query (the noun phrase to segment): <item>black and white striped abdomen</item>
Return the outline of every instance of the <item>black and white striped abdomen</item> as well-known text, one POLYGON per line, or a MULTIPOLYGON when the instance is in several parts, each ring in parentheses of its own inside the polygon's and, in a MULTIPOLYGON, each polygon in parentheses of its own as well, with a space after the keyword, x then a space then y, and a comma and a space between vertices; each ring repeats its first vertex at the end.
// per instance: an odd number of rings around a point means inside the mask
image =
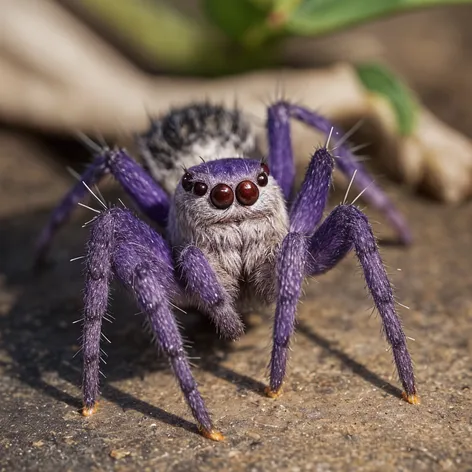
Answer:
POLYGON ((183 173, 182 168, 188 168, 200 164, 202 160, 207 161, 218 159, 225 157, 254 156, 256 146, 255 135, 249 122, 237 108, 231 109, 203 102, 179 108, 172 109, 169 113, 159 119, 151 120, 150 130, 136 138, 145 167, 157 182, 170 194, 174 193, 175 188, 183 173))

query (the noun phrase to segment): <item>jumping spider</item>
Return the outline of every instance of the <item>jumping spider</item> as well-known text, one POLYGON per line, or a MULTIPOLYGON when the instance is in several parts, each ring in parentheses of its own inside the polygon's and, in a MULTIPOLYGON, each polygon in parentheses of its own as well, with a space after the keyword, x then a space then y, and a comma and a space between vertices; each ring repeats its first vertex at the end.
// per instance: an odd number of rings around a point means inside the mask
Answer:
POLYGON ((54 211, 38 242, 39 255, 43 257, 54 234, 89 188, 110 172, 143 212, 164 230, 165 238, 125 208, 105 207, 92 221, 85 259, 85 283, 83 333, 83 414, 87 416, 94 412, 98 394, 101 324, 107 309, 110 280, 115 277, 133 293, 140 308, 146 315, 157 342, 169 359, 182 391, 202 434, 214 441, 224 437, 215 430, 190 369, 172 307, 192 307, 209 316, 222 336, 235 340, 245 331, 240 315, 247 303, 276 304, 268 396, 277 397, 284 381, 290 337, 293 333, 297 305, 304 278, 319 275, 331 269, 353 248, 356 252, 392 351, 406 401, 418 403, 412 364, 401 323, 396 313, 394 297, 367 217, 354 204, 341 204, 322 222, 335 163, 350 178, 356 173, 356 184, 364 189, 365 199, 384 212, 404 243, 409 241, 408 229, 400 215, 346 146, 340 132, 329 121, 310 110, 282 101, 269 106, 267 124, 269 151, 268 161, 246 157, 256 150, 254 134, 240 111, 203 103, 172 110, 168 115, 152 121, 149 132, 137 137, 145 168, 139 165, 122 149, 101 149, 80 180, 54 211), (313 153, 300 192, 291 198, 295 171, 290 136, 290 117, 329 134, 328 142, 313 153), (335 158, 328 147, 330 139, 338 154, 335 158))

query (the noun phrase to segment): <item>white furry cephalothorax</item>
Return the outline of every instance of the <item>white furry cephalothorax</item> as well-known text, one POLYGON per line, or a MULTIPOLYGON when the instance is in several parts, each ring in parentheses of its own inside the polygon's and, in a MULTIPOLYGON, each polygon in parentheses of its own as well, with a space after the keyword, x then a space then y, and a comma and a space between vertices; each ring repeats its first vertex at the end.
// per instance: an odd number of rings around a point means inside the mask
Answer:
POLYGON ((288 232, 288 217, 284 200, 280 188, 273 178, 269 176, 267 185, 259 188, 259 198, 252 206, 243 206, 235 199, 232 205, 223 211, 212 204, 210 196, 211 190, 218 184, 223 183, 231 187, 234 193, 240 181, 248 181, 256 182, 260 167, 254 167, 254 161, 241 160, 242 173, 219 175, 202 171, 203 165, 189 170, 196 181, 205 183, 209 188, 205 196, 199 197, 183 189, 179 184, 172 200, 169 216, 168 236, 171 243, 177 253, 189 244, 197 246, 204 254, 215 272, 221 284, 228 292, 232 299, 249 298, 252 302, 261 301, 266 303, 275 300, 276 258, 281 242, 288 232))

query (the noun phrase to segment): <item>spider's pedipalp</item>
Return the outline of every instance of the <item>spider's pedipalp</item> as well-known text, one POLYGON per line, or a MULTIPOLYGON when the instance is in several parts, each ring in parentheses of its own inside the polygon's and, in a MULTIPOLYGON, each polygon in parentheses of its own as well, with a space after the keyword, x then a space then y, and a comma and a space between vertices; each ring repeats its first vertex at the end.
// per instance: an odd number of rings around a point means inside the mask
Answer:
POLYGON ((213 269, 200 249, 194 246, 188 246, 180 252, 178 260, 178 265, 181 276, 186 288, 187 295, 190 295, 194 299, 193 303, 209 316, 223 337, 234 340, 240 337, 244 331, 244 326, 239 315, 235 310, 227 293, 221 285, 213 269))

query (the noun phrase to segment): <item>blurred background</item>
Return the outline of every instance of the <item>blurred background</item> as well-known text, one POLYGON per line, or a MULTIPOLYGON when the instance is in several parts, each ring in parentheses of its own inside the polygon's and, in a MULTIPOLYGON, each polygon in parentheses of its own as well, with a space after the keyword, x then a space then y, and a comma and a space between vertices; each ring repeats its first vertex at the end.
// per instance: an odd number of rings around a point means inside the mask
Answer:
MULTIPOLYGON (((175 470, 230 470, 264 470, 300 466, 299 470, 375 470, 470 470, 472 464, 470 444, 472 321, 472 231, 472 81, 472 1, 269 0, 136 0, 0 0, 0 431, 0 466, 6 470, 175 470), (32 270, 35 239, 56 203, 75 181, 66 166, 81 172, 92 157, 78 132, 100 142, 125 144, 134 154, 133 136, 147 128, 150 116, 160 116, 174 106, 205 99, 232 105, 235 99, 253 123, 264 150, 265 105, 281 94, 327 115, 346 129, 362 120, 362 126, 352 138, 354 143, 369 144, 360 153, 376 179, 406 217, 415 238, 410 249, 387 244, 393 234, 381 213, 365 208, 382 242, 381 250, 401 303, 412 309, 399 307, 414 356, 423 407, 419 410, 401 402, 391 361, 379 332, 379 320, 366 314, 371 308, 353 257, 306 289, 286 394, 278 405, 259 396, 267 360, 270 320, 254 321, 243 340, 231 347, 217 340, 213 332, 192 318, 184 320, 184 328, 193 344, 197 378, 219 427, 230 437, 226 450, 207 445, 197 434, 165 361, 157 358, 131 302, 118 291, 111 310, 118 320, 105 330, 113 344, 106 349, 112 360, 106 368, 101 414, 86 423, 80 418, 80 356, 76 357, 80 327, 72 324, 82 310, 82 266, 68 260, 81 255, 88 233, 80 227, 91 216, 80 208, 53 245, 51 265, 39 275, 32 270), (361 64, 379 64, 379 81, 366 80, 359 72, 361 64)), ((309 153, 326 138, 294 125, 296 153, 300 170, 307 165, 309 153)), ((107 200, 114 202, 123 194, 108 180, 101 188, 107 200)), ((330 207, 343 199, 346 182, 337 183, 330 207)))
MULTIPOLYGON (((451 202, 464 201, 472 192, 472 144, 454 129, 468 136, 469 118, 466 101, 470 64, 468 57, 470 6, 462 5, 446 8, 440 5, 470 2, 445 0, 367 1, 262 0, 200 1, 119 0, 55 1, 2 0, 0 66, 0 119, 3 124, 48 140, 57 138, 69 147, 67 152, 60 152, 65 158, 84 150, 77 140, 77 132, 132 146, 133 134, 146 130, 150 116, 160 116, 174 106, 207 99, 233 106, 235 99, 255 125, 264 150, 265 105, 282 94, 319 111, 348 129, 360 120, 365 122, 354 138, 362 144, 371 143, 362 152, 380 166, 380 171, 439 200, 451 202), (414 13, 422 5, 436 8, 414 13)), ((319 140, 295 127, 297 154, 302 165, 319 140)), ((81 153, 79 159, 83 162, 89 159, 81 153)))

